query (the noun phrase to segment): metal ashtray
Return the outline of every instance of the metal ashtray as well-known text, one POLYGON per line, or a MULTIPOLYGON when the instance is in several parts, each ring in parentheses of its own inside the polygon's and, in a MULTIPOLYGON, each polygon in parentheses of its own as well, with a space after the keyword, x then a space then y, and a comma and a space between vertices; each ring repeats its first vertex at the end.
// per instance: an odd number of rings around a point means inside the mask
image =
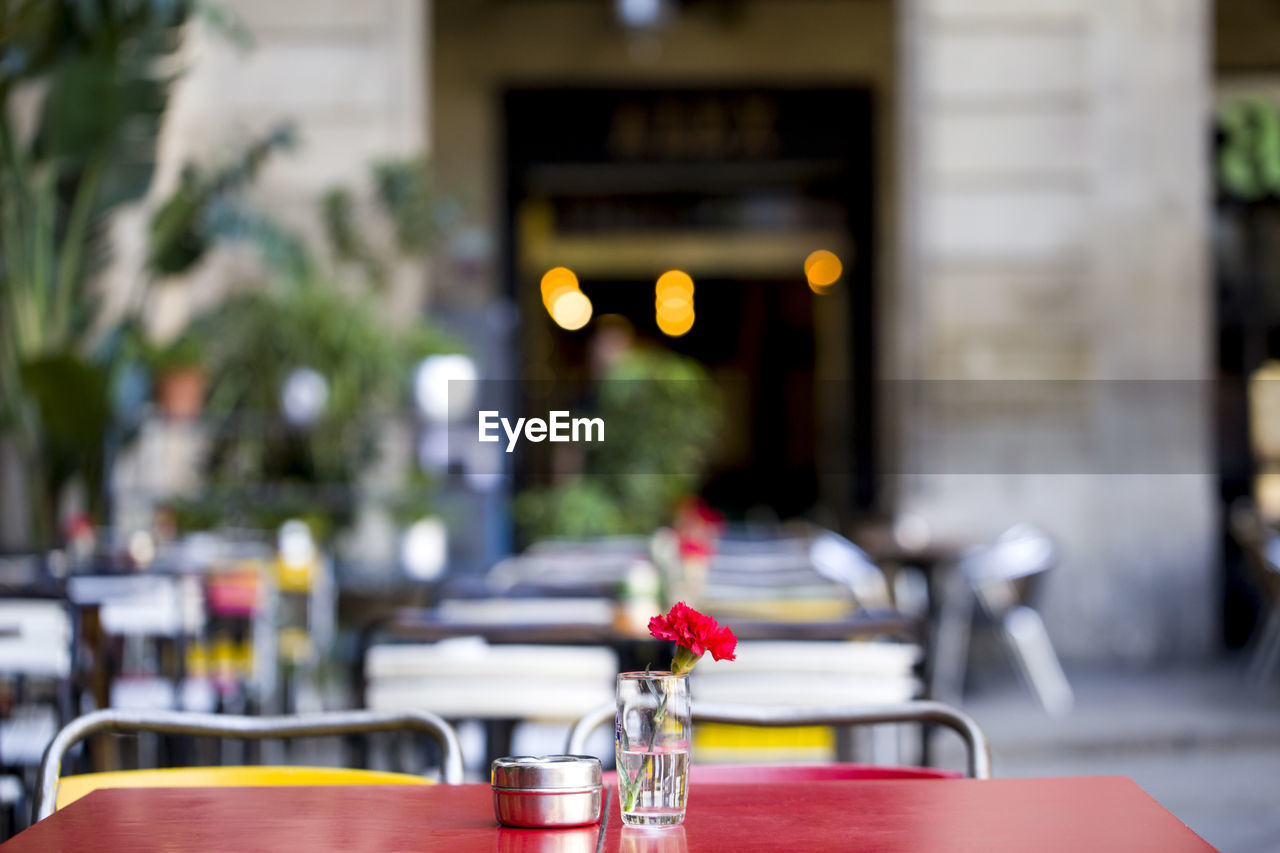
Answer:
POLYGON ((602 771, 599 759, 587 756, 553 755, 549 756, 515 756, 496 759, 490 768, 496 818, 503 825, 521 827, 564 827, 590 824, 599 822, 602 802, 602 771))

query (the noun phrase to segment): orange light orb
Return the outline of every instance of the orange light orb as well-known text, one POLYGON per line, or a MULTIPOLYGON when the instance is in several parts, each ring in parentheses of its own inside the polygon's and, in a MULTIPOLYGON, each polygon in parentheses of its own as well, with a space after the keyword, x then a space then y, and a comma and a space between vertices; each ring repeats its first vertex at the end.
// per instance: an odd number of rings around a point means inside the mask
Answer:
POLYGON ((550 269, 541 277, 541 293, 544 304, 549 312, 559 296, 566 292, 579 290, 579 283, 575 274, 566 267, 561 266, 550 269))
POLYGON ((669 297, 664 299, 660 298, 655 303, 656 316, 661 320, 665 320, 669 323, 680 323, 694 314, 694 307, 691 299, 680 297, 669 297))
POLYGON ((686 317, 676 320, 666 320, 660 312, 657 318, 657 324, 659 329, 666 335, 672 337, 678 337, 687 333, 693 327, 695 320, 695 315, 691 306, 686 317))
POLYGON ((833 252, 826 250, 816 250, 807 257, 804 263, 804 270, 810 288, 816 293, 823 293, 825 289, 836 282, 842 274, 843 268, 841 261, 833 252))
POLYGON ((679 270, 671 270, 661 275, 656 282, 655 292, 658 299, 675 298, 681 296, 691 299, 694 292, 694 282, 688 274, 679 270))
POLYGON ((558 326, 570 331, 579 329, 586 325, 591 318, 593 309, 590 300, 582 293, 575 289, 560 293, 550 308, 551 317, 558 326))

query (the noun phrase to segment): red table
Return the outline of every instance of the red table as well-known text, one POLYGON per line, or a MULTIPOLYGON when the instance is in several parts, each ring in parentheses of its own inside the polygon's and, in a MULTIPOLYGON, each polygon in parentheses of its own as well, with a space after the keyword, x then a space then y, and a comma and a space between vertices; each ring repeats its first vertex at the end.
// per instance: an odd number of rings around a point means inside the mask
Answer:
MULTIPOLYGON (((696 853, 700 851, 982 851, 1172 853, 1213 849, 1130 780, 1122 777, 1080 777, 1056 779, 835 781, 782 783, 777 785, 705 784, 692 788, 685 825, 667 830, 622 829, 614 799, 602 849, 630 853, 696 853)), ((556 831, 498 828, 493 819, 488 785, 105 790, 90 794, 0 846, 5 853, 60 850, 127 851, 421 851, 546 851, 586 853, 597 850, 598 826, 556 831)))

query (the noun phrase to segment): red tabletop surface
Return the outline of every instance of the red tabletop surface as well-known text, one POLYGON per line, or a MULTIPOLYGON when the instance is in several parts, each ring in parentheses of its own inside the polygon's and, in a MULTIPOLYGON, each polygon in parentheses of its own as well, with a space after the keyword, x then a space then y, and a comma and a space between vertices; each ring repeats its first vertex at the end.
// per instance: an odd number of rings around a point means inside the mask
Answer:
MULTIPOLYGON (((692 787, 684 826, 660 830, 621 828, 614 791, 602 849, 630 853, 695 853, 699 851, 997 851, 1168 853, 1213 849, 1131 781, 1117 776, 1051 779, 842 781, 794 782, 769 785, 705 784, 692 787)), ((584 853, 596 850, 598 826, 564 830, 509 829, 495 825, 488 785, 101 790, 90 794, 0 846, 7 853, 60 850, 127 851, 415 851, 419 850, 584 853)))

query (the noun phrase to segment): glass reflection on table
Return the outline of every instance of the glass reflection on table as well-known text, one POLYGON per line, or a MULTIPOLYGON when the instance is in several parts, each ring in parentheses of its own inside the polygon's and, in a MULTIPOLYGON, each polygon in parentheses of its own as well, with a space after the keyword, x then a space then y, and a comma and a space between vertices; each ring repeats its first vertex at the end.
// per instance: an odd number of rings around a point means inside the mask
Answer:
POLYGON ((687 853, 687 844, 684 826, 653 828, 624 826, 621 831, 621 853, 687 853))

